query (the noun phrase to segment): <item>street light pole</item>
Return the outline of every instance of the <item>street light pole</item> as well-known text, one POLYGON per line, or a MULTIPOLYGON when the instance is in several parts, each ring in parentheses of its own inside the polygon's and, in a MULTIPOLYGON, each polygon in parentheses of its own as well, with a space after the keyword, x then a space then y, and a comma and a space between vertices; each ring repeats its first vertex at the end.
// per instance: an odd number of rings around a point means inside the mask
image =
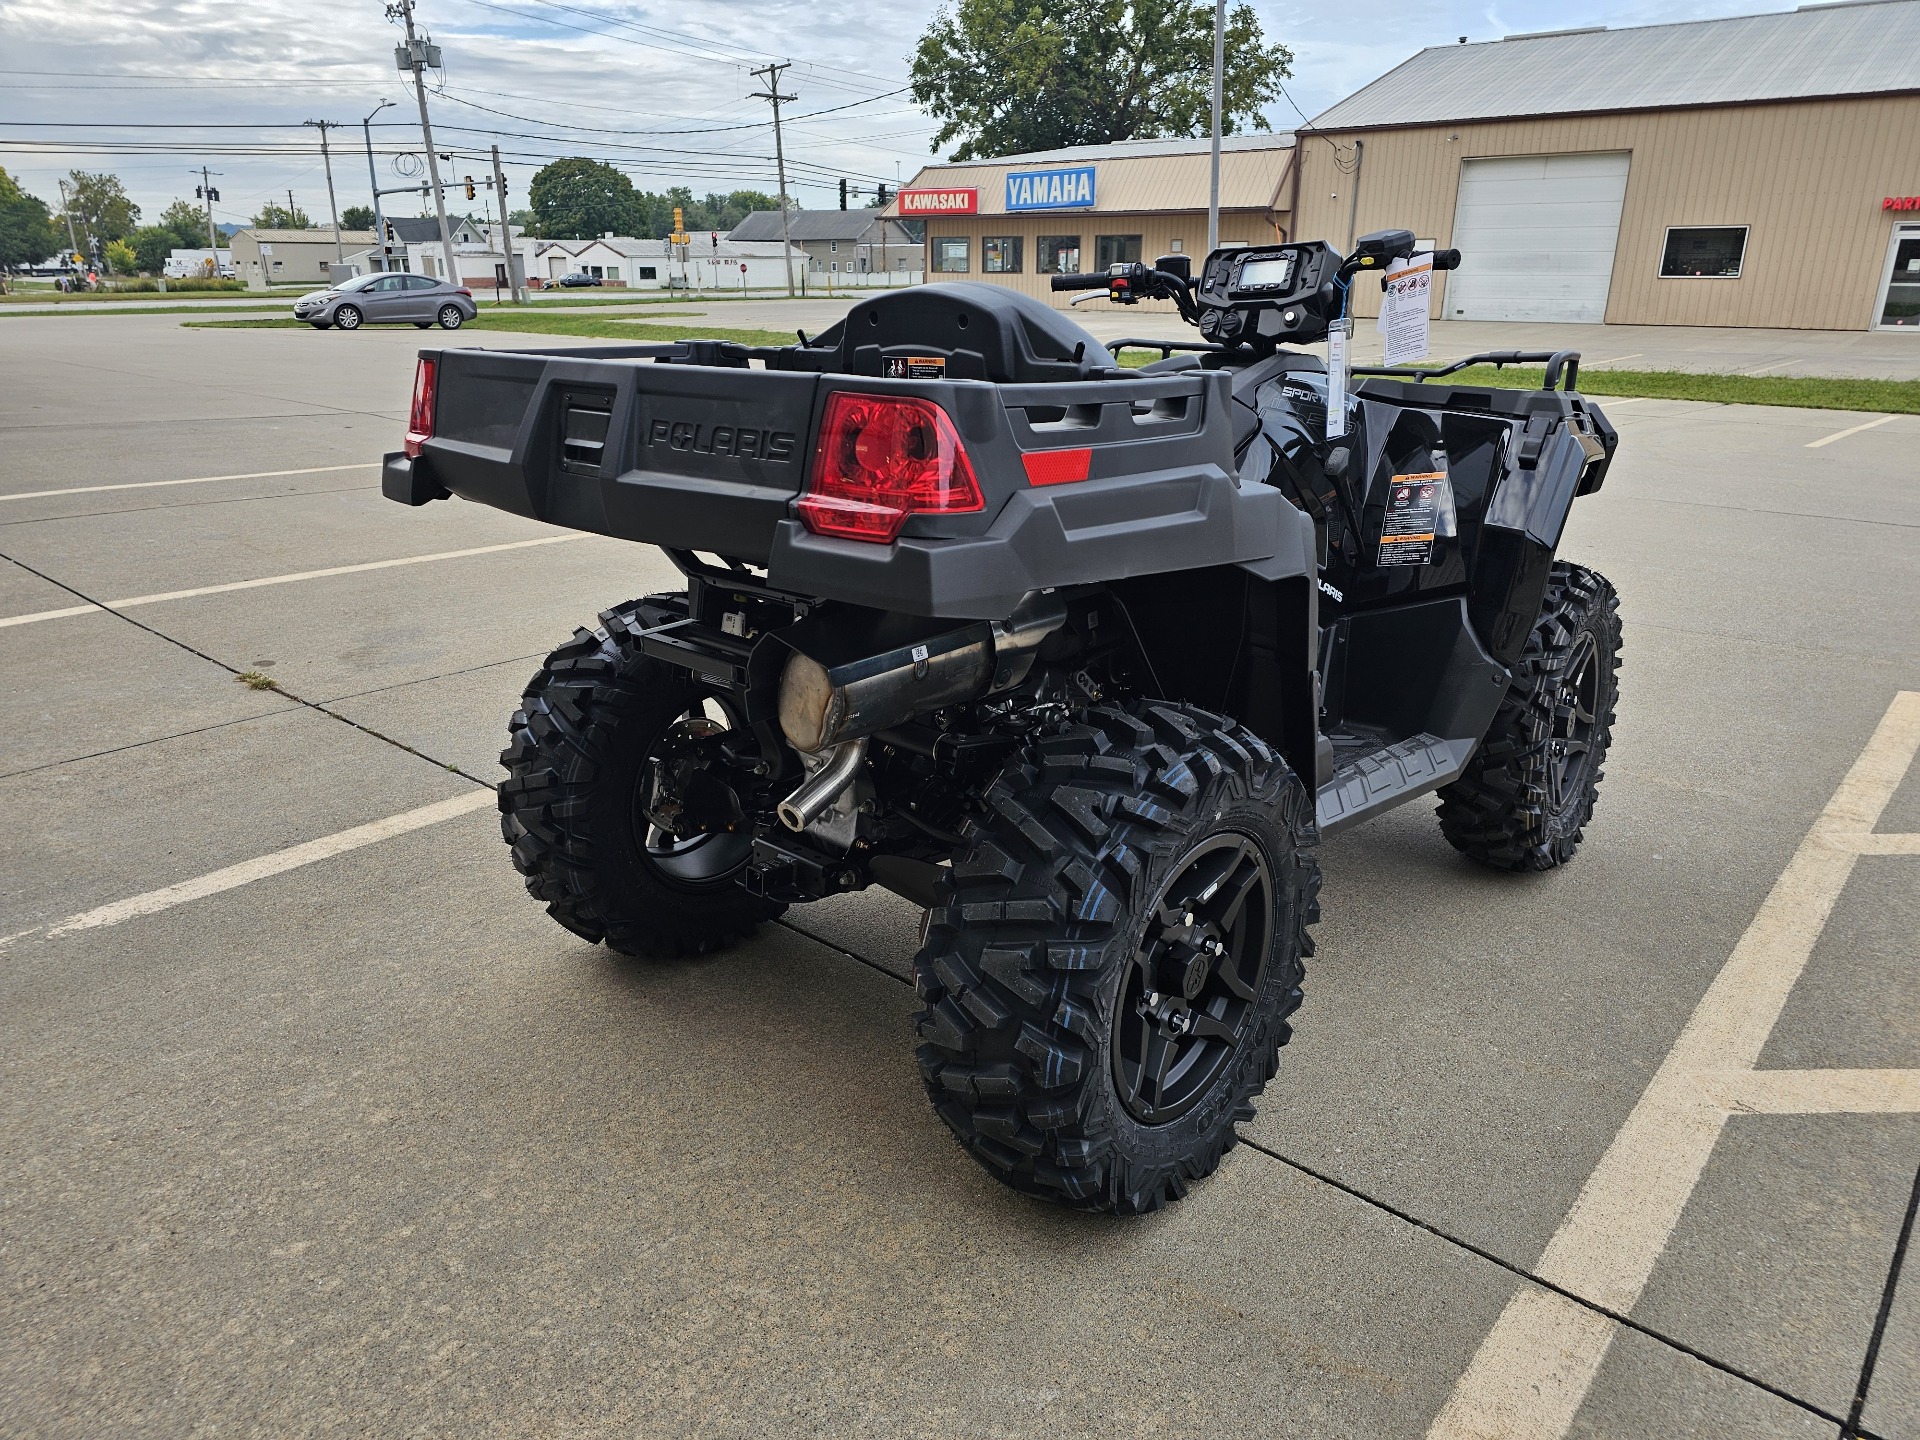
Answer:
POLYGON ((363 127, 375 218, 375 233, 380 245, 381 264, 380 269, 384 272, 390 268, 386 232, 377 173, 375 167, 370 135, 370 120, 386 108, 391 108, 394 102, 383 99, 373 112, 363 119, 363 127))
POLYGON ((1213 60, 1211 147, 1211 174, 1207 248, 1209 253, 1219 247, 1219 233, 1221 170, 1221 149, 1224 67, 1224 37, 1226 18, 1226 0, 1216 0, 1213 60))

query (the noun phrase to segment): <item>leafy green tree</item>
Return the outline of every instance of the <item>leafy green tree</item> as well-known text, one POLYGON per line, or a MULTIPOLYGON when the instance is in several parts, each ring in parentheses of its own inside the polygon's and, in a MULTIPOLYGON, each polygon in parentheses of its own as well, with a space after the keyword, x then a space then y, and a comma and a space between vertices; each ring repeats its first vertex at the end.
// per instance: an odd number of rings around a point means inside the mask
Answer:
POLYGON ((371 231, 375 224, 375 213, 372 206, 347 206, 340 214, 340 223, 344 230, 371 231))
POLYGON ((515 235, 540 236, 537 217, 532 209, 518 209, 510 212, 509 221, 515 235))
POLYGON ((203 244, 196 247, 179 247, 179 239, 170 228, 159 225, 138 228, 131 233, 126 242, 135 257, 138 271, 156 275, 162 272, 171 251, 175 248, 205 248, 203 244))
POLYGON ((36 265, 50 257, 62 244, 46 203, 25 192, 4 169, 0 169, 0 269, 36 265))
POLYGON ((175 244, 181 248, 207 248, 207 227, 206 214, 198 203, 176 198, 161 214, 155 223, 169 231, 174 236, 175 244))
MULTIPOLYGON (((1198 136, 1210 126, 1213 6, 1200 0, 958 0, 938 13, 920 41, 911 66, 912 98, 941 122, 935 147, 959 140, 953 160, 1146 138, 1198 136)), ((1222 130, 1271 129, 1260 108, 1280 98, 1280 82, 1291 74, 1292 53, 1282 44, 1267 42, 1253 8, 1243 2, 1228 13, 1222 130)))
POLYGON ((290 209, 269 201, 252 218, 252 226, 260 229, 301 230, 310 228, 311 222, 307 214, 296 206, 290 209))
POLYGON ((125 238, 138 224, 141 209, 129 199, 118 176, 107 173, 97 173, 74 170, 68 176, 67 185, 69 200, 76 222, 92 240, 102 245, 125 238))
POLYGON ((539 236, 555 239, 591 239, 610 231, 618 235, 641 235, 648 218, 630 178, 613 167, 581 156, 551 162, 536 173, 529 188, 529 200, 539 236))
POLYGON ((105 248, 105 258, 110 272, 119 275, 134 275, 139 268, 138 258, 133 248, 124 240, 115 240, 108 243, 105 248))

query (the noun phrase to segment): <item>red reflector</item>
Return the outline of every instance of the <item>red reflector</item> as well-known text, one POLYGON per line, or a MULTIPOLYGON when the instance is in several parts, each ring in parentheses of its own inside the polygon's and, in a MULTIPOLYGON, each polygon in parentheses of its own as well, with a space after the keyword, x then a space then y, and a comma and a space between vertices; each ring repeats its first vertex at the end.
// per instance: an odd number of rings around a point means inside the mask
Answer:
POLYGON ((828 400, 806 493, 797 504, 801 520, 813 533, 881 543, 893 542, 910 513, 968 514, 985 509, 985 501, 964 447, 948 415, 931 401, 909 396, 837 392, 828 400))
POLYGON ((418 362, 408 427, 404 443, 405 454, 411 458, 418 458, 425 441, 434 435, 436 400, 436 361, 423 357, 418 362))
POLYGON ((1085 481, 1089 476, 1091 448, 1077 448, 1029 452, 1022 456, 1029 483, 1034 486, 1044 486, 1085 481))

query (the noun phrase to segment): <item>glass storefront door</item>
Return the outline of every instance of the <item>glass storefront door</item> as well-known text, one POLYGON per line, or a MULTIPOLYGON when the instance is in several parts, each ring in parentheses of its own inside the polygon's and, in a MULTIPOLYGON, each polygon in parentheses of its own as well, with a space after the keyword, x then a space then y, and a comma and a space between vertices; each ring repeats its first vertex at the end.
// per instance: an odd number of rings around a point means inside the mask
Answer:
POLYGON ((1901 224, 1896 226, 1890 244, 1888 262, 1875 315, 1875 329, 1908 329, 1920 333, 1920 224, 1901 224))

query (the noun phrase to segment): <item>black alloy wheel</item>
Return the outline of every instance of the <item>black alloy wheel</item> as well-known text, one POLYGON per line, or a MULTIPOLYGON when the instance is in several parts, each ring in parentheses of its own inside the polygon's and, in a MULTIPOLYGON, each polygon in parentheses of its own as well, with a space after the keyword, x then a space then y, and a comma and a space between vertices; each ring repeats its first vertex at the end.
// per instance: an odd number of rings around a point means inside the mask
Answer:
POLYGON ((1563 817, 1584 793, 1588 776, 1595 763, 1594 737, 1601 703, 1601 683, 1597 641, 1592 633, 1577 634, 1561 677, 1547 757, 1548 804, 1556 817, 1563 817))
POLYGON ((1152 906, 1145 935, 1135 953, 1114 1012, 1112 1058, 1116 1088, 1124 1108, 1143 1124, 1162 1125, 1181 1117, 1208 1091, 1244 1038, 1260 993, 1269 954, 1274 897, 1270 866, 1258 846, 1246 834, 1229 833, 1212 836, 1186 858, 1152 906))

